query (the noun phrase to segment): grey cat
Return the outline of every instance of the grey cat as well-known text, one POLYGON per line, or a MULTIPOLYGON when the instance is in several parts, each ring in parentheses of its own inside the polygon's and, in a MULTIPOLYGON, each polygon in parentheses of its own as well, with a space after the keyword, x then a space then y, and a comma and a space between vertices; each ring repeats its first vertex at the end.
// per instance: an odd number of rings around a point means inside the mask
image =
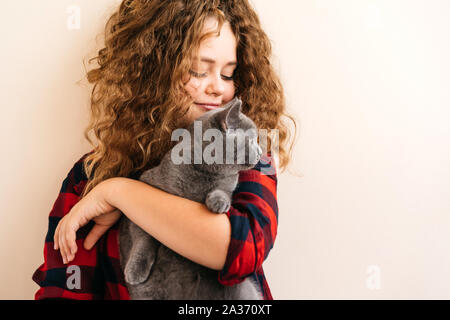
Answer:
MULTIPOLYGON (((239 171, 253 168, 261 157, 262 151, 257 142, 257 128, 253 121, 241 112, 242 101, 236 97, 220 108, 207 112, 185 129, 190 133, 191 141, 188 145, 188 152, 183 152, 183 156, 191 155, 191 161, 179 164, 174 163, 175 156, 172 151, 181 147, 180 141, 164 156, 159 165, 146 171, 140 176, 139 180, 172 194, 205 204, 210 211, 217 213, 226 213, 230 207, 232 194, 238 183, 239 171), (203 132, 213 128, 222 138, 223 144, 214 145, 215 151, 210 153, 212 157, 219 156, 215 162, 206 161, 201 157, 207 146, 213 143, 203 140, 203 132), (201 120, 201 134, 194 135, 195 126, 197 121, 197 128, 201 120), (201 164, 194 160, 196 152, 201 158, 201 164), (233 150, 225 148, 234 141, 233 150), (246 154, 244 159, 237 156, 246 154), (234 131, 229 129, 243 129, 234 131)), ((217 271, 199 265, 169 249, 137 226, 124 215, 120 221, 119 238, 120 260, 131 299, 184 300, 262 300, 263 296, 257 284, 249 277, 242 282, 233 286, 224 286, 217 281, 217 271)), ((186 143, 183 138, 184 148, 186 143)))

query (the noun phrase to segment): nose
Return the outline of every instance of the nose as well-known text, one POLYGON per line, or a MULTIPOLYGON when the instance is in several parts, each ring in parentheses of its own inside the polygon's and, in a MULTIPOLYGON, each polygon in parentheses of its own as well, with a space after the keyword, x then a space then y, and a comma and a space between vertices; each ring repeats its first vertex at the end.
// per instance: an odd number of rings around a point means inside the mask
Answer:
POLYGON ((207 87, 207 94, 214 94, 218 96, 223 95, 225 90, 223 82, 220 75, 219 76, 215 76, 211 77, 211 79, 207 87))

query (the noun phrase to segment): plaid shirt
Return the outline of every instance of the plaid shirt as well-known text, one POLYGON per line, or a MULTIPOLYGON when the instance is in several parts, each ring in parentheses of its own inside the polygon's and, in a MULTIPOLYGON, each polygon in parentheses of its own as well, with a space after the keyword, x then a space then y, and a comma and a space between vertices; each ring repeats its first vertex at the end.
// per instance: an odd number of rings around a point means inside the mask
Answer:
MULTIPOLYGON (((53 236, 58 223, 78 201, 87 182, 87 178, 83 169, 83 161, 86 155, 77 161, 63 182, 58 196, 49 215, 49 225, 44 247, 44 262, 34 273, 32 278, 41 288, 35 293, 35 299, 58 298, 91 300, 96 299, 130 299, 119 260, 118 223, 108 230, 90 251, 85 250, 82 243, 94 224, 93 220, 77 231, 76 240, 78 250, 73 261, 64 266, 59 250, 53 250, 53 236), (78 284, 72 281, 77 271, 80 275, 78 284)), ((222 270, 218 271, 218 280, 221 284, 229 286, 242 282, 247 277, 251 277, 259 285, 265 300, 273 300, 270 289, 265 277, 262 265, 273 246, 277 231, 278 211, 276 196, 277 179, 275 170, 269 153, 252 169, 240 172, 238 185, 234 191, 230 210, 226 213, 230 220, 232 233, 225 264, 222 270)), ((141 175, 137 174, 129 178, 137 179, 141 175)))

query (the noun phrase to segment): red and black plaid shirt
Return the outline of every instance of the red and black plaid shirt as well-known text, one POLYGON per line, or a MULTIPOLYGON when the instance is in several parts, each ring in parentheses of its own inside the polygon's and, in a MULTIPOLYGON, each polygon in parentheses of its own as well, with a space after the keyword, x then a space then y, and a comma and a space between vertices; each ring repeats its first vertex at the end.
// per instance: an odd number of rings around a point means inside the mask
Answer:
MULTIPOLYGON (((32 278, 41 288, 35 293, 35 299, 58 298, 94 300, 95 299, 129 299, 128 293, 119 261, 118 230, 118 223, 108 230, 90 251, 84 249, 83 244, 85 238, 94 225, 93 221, 78 230, 76 239, 78 250, 73 261, 65 266, 59 251, 53 249, 53 236, 58 223, 63 216, 70 212, 71 208, 79 201, 81 193, 87 182, 87 178, 83 169, 83 160, 89 154, 85 154, 82 158, 77 161, 64 180, 59 194, 49 216, 49 225, 44 248, 44 262, 34 273, 32 278), (74 271, 68 267, 77 266, 81 276, 79 286, 67 285, 68 280, 72 275, 74 271)), ((232 233, 224 268, 218 272, 218 281, 224 285, 233 285, 241 282, 247 277, 252 277, 259 285, 265 300, 274 300, 265 277, 262 265, 273 245, 277 234, 278 214, 277 198, 276 194, 277 182, 276 172, 270 155, 266 155, 253 169, 240 172, 238 185, 233 193, 231 209, 226 213, 230 220, 232 233)), ((138 179, 138 175, 129 178, 138 179)))

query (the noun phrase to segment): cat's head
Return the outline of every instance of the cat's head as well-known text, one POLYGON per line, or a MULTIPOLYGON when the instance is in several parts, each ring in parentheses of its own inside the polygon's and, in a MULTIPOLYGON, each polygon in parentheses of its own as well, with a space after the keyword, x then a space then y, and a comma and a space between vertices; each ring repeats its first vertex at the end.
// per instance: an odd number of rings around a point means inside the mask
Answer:
POLYGON ((225 170, 230 173, 253 168, 258 162, 262 155, 262 151, 257 142, 258 134, 258 129, 254 122, 241 112, 242 102, 240 98, 235 97, 222 107, 205 113, 194 121, 187 129, 191 133, 193 153, 192 162, 197 169, 210 172, 222 172, 225 170), (202 158, 201 163, 194 161, 197 152, 197 159, 202 158), (197 133, 201 130, 201 135, 197 133))

